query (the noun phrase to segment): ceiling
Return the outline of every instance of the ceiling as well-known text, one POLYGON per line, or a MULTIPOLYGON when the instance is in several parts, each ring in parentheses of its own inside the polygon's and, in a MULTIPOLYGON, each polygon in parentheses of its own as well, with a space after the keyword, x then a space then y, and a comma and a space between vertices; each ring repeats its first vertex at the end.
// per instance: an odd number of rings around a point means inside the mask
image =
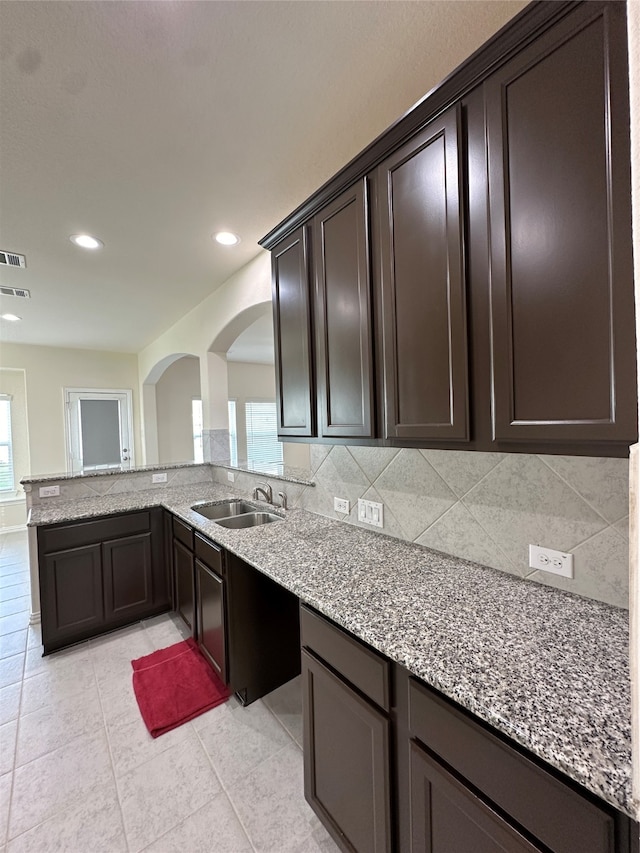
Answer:
POLYGON ((200 2, 86 0, 79 2, 0 0, 0 249, 27 255, 26 270, 0 266, 0 285, 30 289, 31 300, 2 297, 0 311, 21 315, 22 323, 0 322, 2 341, 137 353, 228 279, 259 252, 258 240, 428 91, 525 5, 521 0, 481 2, 330 1, 200 2), (67 238, 76 233, 93 233, 105 246, 94 252, 78 249, 67 238), (224 248, 210 238, 219 229, 231 229, 243 238, 238 247, 224 248))

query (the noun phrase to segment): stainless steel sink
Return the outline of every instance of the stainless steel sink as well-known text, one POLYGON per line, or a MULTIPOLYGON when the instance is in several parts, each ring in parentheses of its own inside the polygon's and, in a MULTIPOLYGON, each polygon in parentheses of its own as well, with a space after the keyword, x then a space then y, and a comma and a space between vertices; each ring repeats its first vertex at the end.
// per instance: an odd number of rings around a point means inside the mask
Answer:
POLYGON ((242 500, 231 500, 220 503, 192 505, 191 509, 197 513, 211 520, 240 516, 249 513, 256 513, 256 507, 242 500))
POLYGON ((282 520, 280 516, 267 512, 258 512, 254 511, 233 517, 216 519, 216 523, 226 528, 239 529, 248 528, 282 520))

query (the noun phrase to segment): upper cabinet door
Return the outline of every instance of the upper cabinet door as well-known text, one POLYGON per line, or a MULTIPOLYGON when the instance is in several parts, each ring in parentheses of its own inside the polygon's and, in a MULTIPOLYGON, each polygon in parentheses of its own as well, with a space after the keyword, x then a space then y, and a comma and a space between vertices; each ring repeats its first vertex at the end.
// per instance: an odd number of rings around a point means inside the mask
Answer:
POLYGON ((485 85, 488 132, 494 440, 637 441, 634 312, 630 233, 630 192, 625 20, 624 4, 610 3, 590 9, 591 3, 569 16, 493 75, 485 85))
POLYGON ((319 436, 324 437, 374 437, 372 354, 372 340, 367 201, 366 183, 363 179, 315 216, 313 222, 313 251, 316 292, 316 342, 319 436))
POLYGON ((452 107, 433 121, 420 133, 380 165, 377 170, 380 264, 382 291, 382 336, 384 355, 384 390, 385 438, 424 440, 463 440, 468 438, 467 342, 460 170, 460 107, 452 107))
POLYGON ((315 436, 311 335, 311 314, 307 238, 307 229, 303 226, 279 243, 272 251, 272 275, 275 351, 276 387, 278 418, 278 434, 282 436, 315 436))

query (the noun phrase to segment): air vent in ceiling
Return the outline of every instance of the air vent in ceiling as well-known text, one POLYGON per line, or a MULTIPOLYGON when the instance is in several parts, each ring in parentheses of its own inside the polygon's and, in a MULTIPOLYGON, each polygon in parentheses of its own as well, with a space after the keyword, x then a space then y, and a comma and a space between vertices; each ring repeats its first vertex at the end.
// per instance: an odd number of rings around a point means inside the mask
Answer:
POLYGON ((0 289, 0 294, 4 296, 15 296, 23 298, 30 298, 30 291, 25 289, 16 288, 1 286, 0 289))
POLYGON ((24 255, 0 250, 0 264, 23 268, 26 268, 26 259, 24 255))

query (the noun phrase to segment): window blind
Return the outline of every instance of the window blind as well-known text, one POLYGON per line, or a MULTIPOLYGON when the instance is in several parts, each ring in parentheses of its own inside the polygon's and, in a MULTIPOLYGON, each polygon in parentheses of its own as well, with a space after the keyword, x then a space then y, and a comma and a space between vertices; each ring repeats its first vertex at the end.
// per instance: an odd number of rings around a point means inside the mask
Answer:
POLYGON ((0 491, 13 491, 15 487, 14 481, 13 458, 11 435, 11 397, 4 395, 0 395, 0 491))
POLYGON ((281 465, 283 460, 282 444, 278 441, 277 434, 276 407, 275 401, 247 401, 245 405, 246 419, 247 453, 247 461, 254 467, 259 467, 281 465))

